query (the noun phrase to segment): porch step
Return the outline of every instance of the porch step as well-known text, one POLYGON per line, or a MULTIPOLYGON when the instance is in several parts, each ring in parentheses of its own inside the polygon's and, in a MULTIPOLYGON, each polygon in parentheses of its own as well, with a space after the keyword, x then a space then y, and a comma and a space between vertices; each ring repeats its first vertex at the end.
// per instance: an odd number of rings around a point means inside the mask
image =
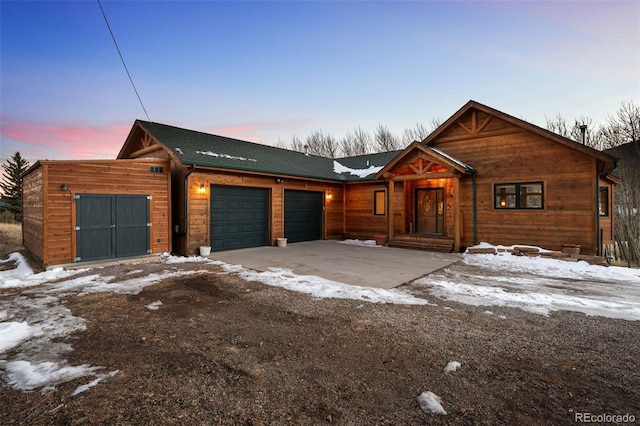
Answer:
POLYGON ((443 252, 452 252, 454 247, 453 240, 448 238, 428 237, 402 236, 398 236, 389 242, 390 247, 414 249, 443 252))

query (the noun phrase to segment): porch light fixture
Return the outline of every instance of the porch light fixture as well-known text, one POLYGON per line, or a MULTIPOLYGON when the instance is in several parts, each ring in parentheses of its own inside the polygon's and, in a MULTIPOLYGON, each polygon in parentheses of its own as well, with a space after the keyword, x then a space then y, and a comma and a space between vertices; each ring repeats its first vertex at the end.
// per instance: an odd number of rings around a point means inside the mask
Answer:
POLYGON ((199 186, 198 193, 201 194, 205 194, 206 192, 205 186, 206 185, 202 184, 199 186))
POLYGON ((325 196, 326 200, 329 201, 332 199, 332 194, 331 192, 327 192, 325 196))
POLYGON ((67 191, 68 189, 68 184, 66 183, 62 183, 60 187, 62 191, 67 191))

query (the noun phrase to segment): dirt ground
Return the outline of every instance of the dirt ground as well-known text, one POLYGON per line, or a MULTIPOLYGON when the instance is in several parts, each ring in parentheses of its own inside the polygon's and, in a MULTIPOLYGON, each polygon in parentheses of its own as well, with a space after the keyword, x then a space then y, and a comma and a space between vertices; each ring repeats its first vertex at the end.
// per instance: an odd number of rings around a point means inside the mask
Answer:
MULTIPOLYGON (((65 297, 64 304, 77 316, 87 319, 87 329, 66 339, 74 348, 68 363, 98 365, 118 374, 75 396, 70 396, 76 387, 91 380, 85 377, 58 386, 53 392, 20 392, 0 386, 0 425, 156 424, 288 425, 335 424, 347 425, 450 424, 510 424, 529 425, 574 423, 576 413, 633 415, 640 422, 640 325, 636 322, 601 318, 563 312, 546 317, 514 309, 492 307, 493 315, 485 313, 486 309, 433 299, 433 305, 419 306, 370 304, 359 301, 323 299, 239 279, 210 265, 206 273, 171 279, 146 288, 136 296, 107 293, 65 297), (446 416, 422 411, 415 398, 428 389, 441 397, 446 416), (452 360, 462 363, 457 372, 443 373, 443 367, 452 360), (159 300, 162 304, 157 311, 148 309, 146 305, 159 300)), ((132 272, 141 277, 166 266, 160 262, 101 268, 101 274, 131 277, 132 272)), ((202 264, 182 264, 182 268, 203 269, 202 264)))

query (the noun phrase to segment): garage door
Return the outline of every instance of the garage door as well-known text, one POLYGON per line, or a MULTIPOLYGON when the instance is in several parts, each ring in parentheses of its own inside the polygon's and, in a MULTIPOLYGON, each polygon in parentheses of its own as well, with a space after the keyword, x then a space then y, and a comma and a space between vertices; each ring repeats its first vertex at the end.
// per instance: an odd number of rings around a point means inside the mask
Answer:
POLYGON ((76 204, 76 261, 85 261, 134 256, 150 253, 150 197, 143 195, 110 195, 80 194, 75 196, 76 204))
POLYGON ((210 238, 212 251, 218 251, 261 246, 268 245, 269 195, 268 189, 224 186, 211 185, 211 201, 210 238))
POLYGON ((284 195, 284 220, 285 226, 284 233, 289 242, 295 242, 308 241, 322 239, 323 199, 323 192, 317 192, 290 190, 285 190, 284 195))

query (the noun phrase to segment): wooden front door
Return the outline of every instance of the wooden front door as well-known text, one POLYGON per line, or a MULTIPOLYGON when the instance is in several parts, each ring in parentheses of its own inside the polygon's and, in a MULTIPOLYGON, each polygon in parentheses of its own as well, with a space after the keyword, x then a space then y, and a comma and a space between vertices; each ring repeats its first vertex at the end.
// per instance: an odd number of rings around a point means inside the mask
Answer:
POLYGON ((428 234, 444 234, 444 188, 420 188, 416 190, 416 232, 428 234))

